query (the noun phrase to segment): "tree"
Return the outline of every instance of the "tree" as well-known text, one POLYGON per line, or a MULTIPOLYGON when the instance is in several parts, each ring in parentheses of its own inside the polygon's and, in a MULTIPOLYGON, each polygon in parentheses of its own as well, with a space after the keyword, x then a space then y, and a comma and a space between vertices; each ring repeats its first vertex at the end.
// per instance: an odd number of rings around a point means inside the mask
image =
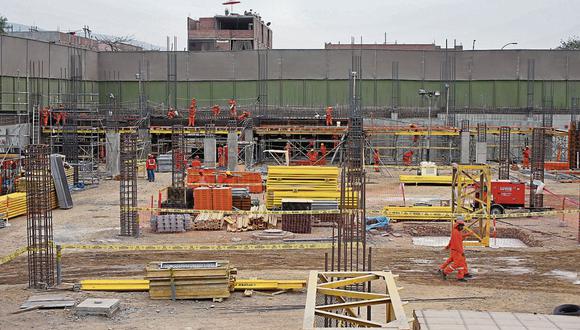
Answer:
POLYGON ((7 24, 7 18, 3 16, 0 16, 0 34, 2 34, 6 32, 7 24))
POLYGON ((115 52, 118 51, 122 50, 122 49, 121 45, 129 42, 133 41, 133 37, 131 36, 122 36, 118 37, 110 36, 102 36, 98 37, 95 37, 96 40, 100 42, 109 46, 111 51, 115 52))
POLYGON ((580 50, 580 37, 579 37, 575 35, 570 37, 566 40, 561 40, 558 49, 569 50, 580 50))

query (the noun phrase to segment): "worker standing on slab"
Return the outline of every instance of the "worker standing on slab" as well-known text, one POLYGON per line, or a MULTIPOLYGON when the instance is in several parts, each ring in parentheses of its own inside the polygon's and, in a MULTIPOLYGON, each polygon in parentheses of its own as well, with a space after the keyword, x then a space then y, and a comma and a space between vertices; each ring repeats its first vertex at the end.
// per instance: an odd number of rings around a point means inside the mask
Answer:
POLYGON ((219 115, 221 111, 220 107, 218 106, 220 105, 215 105, 212 107, 212 111, 214 118, 217 118, 219 115))
POLYGON ((326 113, 325 117, 326 121, 326 126, 332 126, 333 112, 333 107, 330 106, 326 108, 326 113))
POLYGON ((315 149, 311 149, 307 154, 308 160, 309 158, 310 165, 315 165, 317 162, 318 157, 318 153, 315 149))
POLYGON ((326 147, 324 143, 321 143, 320 148, 321 157, 320 158, 320 165, 326 165, 327 148, 326 147))
POLYGON ((199 156, 196 155, 192 161, 191 163, 191 167, 195 169, 200 169, 201 167, 201 162, 199 156))
POLYGON ((218 162, 218 167, 224 167, 225 165, 224 148, 221 146, 219 146, 217 150, 218 162))
POLYGON ((173 107, 169 107, 167 114, 167 118, 171 120, 175 118, 178 114, 178 113, 173 107))
POLYGON ((241 115, 238 118, 239 121, 242 121, 250 117, 250 112, 248 111, 243 111, 241 115))
POLYGON ((405 166, 409 166, 411 165, 414 152, 411 149, 403 154, 403 158, 402 159, 403 163, 405 166))
POLYGON ((197 107, 196 100, 194 97, 191 101, 190 108, 189 106, 188 122, 188 126, 193 127, 195 126, 195 122, 197 107))
POLYGON ((237 117, 237 103, 234 99, 230 99, 228 103, 229 103, 229 108, 230 116, 232 119, 236 119, 237 117))
POLYGON ((40 115, 42 122, 42 126, 46 127, 47 125, 48 127, 49 116, 50 118, 50 112, 49 107, 43 107, 40 111, 40 115))
POLYGON ((155 171, 157 168, 156 160, 152 154, 149 154, 146 163, 147 177, 149 182, 154 182, 155 180, 155 171))
POLYGON ((525 168, 529 168, 530 166, 530 161, 531 151, 529 147, 530 146, 525 146, 525 147, 522 152, 523 167, 525 168))
POLYGON ((378 148, 374 148, 373 154, 374 170, 375 172, 379 172, 380 158, 380 156, 378 148))
POLYGON ((288 159, 291 159, 292 155, 292 147, 290 143, 291 142, 287 142, 285 148, 283 148, 287 151, 288 155, 288 159))
POLYGON ((455 222, 452 231, 450 240, 445 249, 450 251, 450 257, 440 266, 438 271, 444 280, 446 279, 448 275, 457 270, 457 280, 464 282, 466 277, 468 278, 472 277, 468 272, 468 268, 464 252, 463 242, 464 238, 470 236, 471 232, 464 232, 464 228, 465 224, 463 219, 460 216, 455 222))

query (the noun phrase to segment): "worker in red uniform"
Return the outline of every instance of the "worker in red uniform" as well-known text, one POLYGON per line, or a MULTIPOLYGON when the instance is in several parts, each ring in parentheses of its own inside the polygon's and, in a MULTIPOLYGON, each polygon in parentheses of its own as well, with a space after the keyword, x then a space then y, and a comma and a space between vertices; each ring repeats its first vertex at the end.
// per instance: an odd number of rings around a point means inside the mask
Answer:
POLYGON ((289 160, 292 156, 292 147, 290 143, 291 142, 287 142, 284 148, 287 151, 288 155, 289 160))
POLYGON ((53 124, 54 126, 58 126, 59 124, 61 119, 60 112, 52 112, 53 120, 53 124))
POLYGON ((63 124, 61 125, 65 125, 68 117, 68 113, 64 111, 61 111, 59 114, 61 123, 63 124))
POLYGON ((220 105, 214 105, 211 110, 212 110, 212 113, 215 118, 217 118, 219 115, 221 111, 220 107, 218 106, 220 105))
MULTIPOLYGON (((412 130, 413 132, 417 132, 420 130, 418 130, 416 125, 414 124, 410 124, 409 126, 410 130, 412 130)), ((418 135, 413 135, 413 143, 416 143, 418 141, 419 137, 418 135)))
POLYGON ((40 111, 40 115, 42 122, 42 126, 48 126, 48 122, 50 117, 50 112, 49 107, 43 107, 40 111))
POLYGON ((221 146, 219 146, 217 151, 218 159, 218 167, 224 167, 225 165, 224 148, 221 146))
POLYGON ((321 155, 319 163, 321 165, 326 165, 326 163, 327 149, 324 143, 321 143, 320 148, 320 153, 321 155))
POLYGON ((173 107, 169 107, 167 114, 167 118, 171 120, 175 118, 178 114, 178 113, 173 107))
POLYGON ((309 159, 310 163, 310 165, 315 165, 317 163, 318 157, 318 151, 314 150, 316 149, 311 149, 308 153, 307 155, 309 159))
POLYGON ((530 166, 530 162, 531 150, 528 145, 523 149, 522 153, 523 167, 525 168, 529 168, 530 166))
POLYGON ((380 158, 379 150, 376 147, 373 152, 374 172, 379 172, 380 158))
POLYGON ((232 119, 236 119, 237 117, 237 102, 233 99, 231 99, 228 101, 229 105, 229 110, 230 116, 232 119))
POLYGON ((402 160, 404 165, 409 166, 411 165, 413 157, 414 152, 411 149, 403 154, 403 156, 402 160))
POLYGON ((242 121, 250 117, 250 112, 246 111, 243 111, 241 115, 238 118, 239 121, 242 121))
POLYGON ((325 117, 326 121, 326 126, 332 126, 333 112, 333 107, 329 106, 326 109, 326 113, 325 117))
POLYGON ((147 177, 149 182, 154 182, 155 180, 155 171, 157 168, 156 160, 152 154, 149 154, 146 163, 147 177))
POLYGON ((463 243, 464 238, 470 236, 472 232, 464 232, 465 223, 460 216, 455 222, 452 231, 450 240, 445 249, 450 251, 450 257, 440 266, 438 271, 444 280, 450 274, 457 269, 457 279, 460 281, 466 281, 465 277, 469 278, 472 277, 468 272, 468 268, 465 257, 463 243))
POLYGON ((197 107, 196 100, 194 97, 191 101, 189 109, 188 118, 188 125, 189 127, 193 127, 195 126, 195 122, 197 107))
POLYGON ((333 138, 334 148, 337 148, 340 142, 340 138, 339 135, 333 135, 332 138, 333 138))
POLYGON ((200 169, 201 167, 201 162, 199 156, 196 155, 192 161, 191 163, 191 167, 195 169, 200 169))

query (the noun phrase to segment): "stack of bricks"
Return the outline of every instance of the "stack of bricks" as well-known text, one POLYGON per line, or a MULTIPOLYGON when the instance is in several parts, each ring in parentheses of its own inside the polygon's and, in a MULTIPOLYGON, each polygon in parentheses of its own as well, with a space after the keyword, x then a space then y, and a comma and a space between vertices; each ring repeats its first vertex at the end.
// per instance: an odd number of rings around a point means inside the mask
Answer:
POLYGON ((212 192, 213 210, 232 211, 232 191, 230 187, 220 187, 218 188, 213 188, 212 192))
POLYGON ((213 210, 212 189, 209 187, 200 187, 195 189, 194 190, 194 209, 199 210, 213 210))
POLYGON ((188 214, 168 214, 166 215, 156 215, 152 216, 151 221, 151 227, 152 231, 160 233, 167 233, 184 232, 192 229, 192 225, 191 216, 188 214))

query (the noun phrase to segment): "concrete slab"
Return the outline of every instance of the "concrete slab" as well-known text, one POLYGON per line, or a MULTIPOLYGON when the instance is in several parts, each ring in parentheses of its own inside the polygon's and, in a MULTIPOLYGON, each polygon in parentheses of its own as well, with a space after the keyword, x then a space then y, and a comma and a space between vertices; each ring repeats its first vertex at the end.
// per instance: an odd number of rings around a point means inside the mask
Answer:
POLYGON ((110 317, 116 312, 117 312, 120 306, 120 302, 119 299, 108 299, 92 298, 88 298, 76 306, 75 311, 76 315, 101 315, 105 316, 110 317))
POLYGON ((28 300, 19 307, 23 309, 33 308, 35 307, 44 309, 53 308, 58 308, 73 307, 77 301, 69 297, 62 295, 36 295, 28 298, 28 300))
POLYGON ((461 310, 416 310, 415 314, 417 317, 417 326, 415 329, 429 330, 448 329, 491 330, 498 329, 502 330, 506 329, 515 330, 533 330, 538 329, 548 330, 552 329, 559 330, 580 330, 580 318, 573 316, 568 316, 522 313, 498 312, 481 312, 461 310))

